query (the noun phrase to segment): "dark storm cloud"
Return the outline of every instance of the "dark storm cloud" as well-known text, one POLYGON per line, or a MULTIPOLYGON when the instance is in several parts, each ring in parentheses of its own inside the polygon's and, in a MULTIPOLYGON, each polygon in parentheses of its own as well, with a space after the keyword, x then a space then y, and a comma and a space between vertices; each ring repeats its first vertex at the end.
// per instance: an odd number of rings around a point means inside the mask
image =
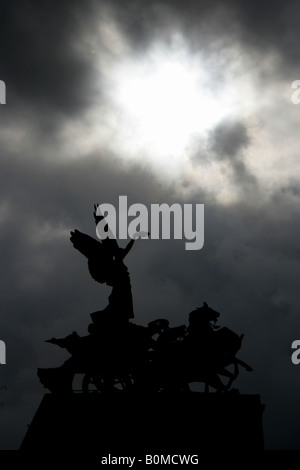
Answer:
MULTIPOLYGON (((2 196, 0 210, 1 338, 7 342, 8 353, 7 366, 0 366, 1 382, 9 385, 9 394, 1 398, 6 407, 1 417, 1 448, 18 447, 44 391, 36 379, 35 368, 59 365, 67 356, 42 341, 50 336, 64 336, 76 328, 80 334, 86 334, 91 312, 106 305, 109 288, 96 284, 89 276, 85 259, 71 247, 68 230, 77 228, 95 237, 91 211, 93 202, 118 202, 118 195, 127 194, 131 203, 179 202, 176 186, 159 183, 152 172, 122 162, 104 149, 77 160, 68 160, 57 133, 66 116, 77 117, 90 105, 93 95, 94 60, 88 48, 84 54, 75 45, 84 43, 84 33, 104 8, 111 13, 133 48, 142 55, 153 40, 168 41, 170 31, 182 32, 193 50, 215 51, 220 47, 218 61, 222 61, 222 44, 238 43, 239 47, 259 53, 277 51, 283 61, 291 66, 280 73, 290 73, 298 56, 298 32, 299 2, 256 2, 165 1, 61 2, 20 1, 2 3, 0 78, 7 82, 7 106, 1 109, 2 128, 0 188, 2 196), (27 133, 18 137, 19 128, 27 129, 27 133)), ((255 208, 244 202, 223 206, 208 197, 205 212, 205 246, 200 252, 185 252, 183 241, 139 241, 127 260, 131 274, 137 323, 144 323, 157 317, 168 317, 173 324, 187 323, 187 313, 205 300, 222 313, 221 323, 245 334, 245 346, 239 355, 254 366, 255 371, 251 377, 240 374, 239 385, 242 392, 260 393, 267 404, 266 418, 267 444, 279 448, 299 445, 293 437, 299 429, 293 419, 298 393, 290 393, 295 385, 300 386, 299 372, 291 367, 288 347, 300 329, 298 288, 300 252, 295 220, 299 220, 299 184, 294 180, 275 191, 269 199, 262 198, 263 188, 259 187, 243 161, 243 153, 252 143, 244 122, 224 122, 212 132, 210 141, 204 151, 208 164, 213 157, 232 168, 234 180, 249 191, 255 189, 257 198, 255 208), (291 430, 287 438, 283 417, 276 410, 288 402, 285 415, 289 417, 291 430), (279 429, 277 435, 273 429, 272 419, 275 414, 279 429)), ((191 188, 188 202, 202 203, 206 194, 191 188)), ((103 100, 106 91, 100 86, 103 100)))
POLYGON ((233 172, 233 178, 236 184, 243 188, 243 191, 254 191, 256 184, 256 179, 248 170, 243 160, 243 150, 247 148, 250 143, 250 139, 245 125, 240 122, 225 121, 220 124, 211 132, 209 145, 213 155, 213 160, 226 161, 233 172))
POLYGON ((235 122, 225 121, 217 126, 212 133, 210 140, 211 140, 211 150, 216 154, 219 159, 230 159, 234 160, 239 155, 242 150, 248 146, 250 140, 247 131, 246 127, 243 123, 239 122, 235 122))
MULTIPOLYGON (((8 85, 10 103, 16 106, 20 100, 23 106, 35 108, 36 112, 47 112, 55 115, 60 113, 71 114, 83 108, 88 104, 88 97, 85 91, 91 72, 91 64, 88 57, 81 56, 76 49, 76 41, 81 34, 78 7, 78 2, 71 2, 63 1, 55 4, 47 0, 43 2, 20 0, 13 5, 8 2, 2 3, 1 18, 1 70, 3 79, 8 85)), ((88 1, 85 8, 87 18, 89 12, 88 1)))
POLYGON ((93 22, 97 13, 101 16, 103 11, 111 12, 123 34, 130 39, 133 48, 146 48, 155 39, 168 40, 169 33, 173 31, 182 31, 190 45, 197 50, 220 47, 220 38, 226 44, 227 38, 266 53, 277 50, 283 59, 295 64, 299 54, 298 41, 299 30, 297 20, 299 12, 299 2, 291 1, 286 2, 265 0, 264 2, 250 1, 241 2, 230 0, 226 2, 188 1, 184 3, 171 1, 150 2, 142 1, 104 1, 70 2, 65 0, 55 4, 48 0, 41 2, 34 0, 17 0, 14 4, 7 2, 2 5, 1 44, 4 45, 1 51, 1 65, 2 77, 9 85, 10 96, 17 95, 18 99, 27 100, 29 104, 43 105, 53 112, 71 113, 81 109, 89 103, 90 96, 84 92, 93 70, 92 55, 91 50, 87 49, 85 55, 80 54, 74 44, 80 43, 83 32, 82 26, 93 22))
POLYGON ((192 163, 200 168, 211 164, 217 161, 224 163, 231 173, 231 179, 235 190, 238 189, 246 195, 252 194, 256 197, 257 181, 254 175, 249 170, 244 160, 244 152, 251 144, 251 142, 246 125, 241 121, 234 121, 227 119, 219 124, 210 132, 207 140, 200 140, 194 144, 195 149, 191 158, 192 163))
POLYGON ((138 49, 147 47, 153 38, 167 38, 169 30, 179 31, 183 32, 192 49, 210 52, 233 41, 238 42, 245 47, 267 54, 275 51, 279 54, 281 61, 296 68, 299 60, 299 49, 298 45, 299 35, 298 18, 300 11, 300 5, 298 1, 290 0, 283 2, 279 0, 254 0, 240 1, 236 0, 218 1, 211 2, 206 0, 199 1, 189 0, 184 2, 171 0, 164 0, 150 3, 144 0, 134 1, 120 1, 116 0, 108 3, 117 18, 120 28, 131 41, 132 46, 138 49))

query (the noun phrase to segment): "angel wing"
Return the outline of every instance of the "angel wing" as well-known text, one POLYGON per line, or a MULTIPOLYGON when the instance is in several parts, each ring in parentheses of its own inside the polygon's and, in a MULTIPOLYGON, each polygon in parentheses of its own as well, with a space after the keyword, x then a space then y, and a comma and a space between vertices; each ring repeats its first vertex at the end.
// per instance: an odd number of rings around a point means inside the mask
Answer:
POLYGON ((103 242, 99 241, 88 235, 83 233, 76 229, 73 231, 71 231, 71 235, 70 239, 75 249, 76 249, 86 257, 88 261, 88 267, 90 274, 94 280, 100 283, 105 283, 107 279, 108 275, 112 268, 113 264, 113 254, 108 243, 104 245, 103 242))

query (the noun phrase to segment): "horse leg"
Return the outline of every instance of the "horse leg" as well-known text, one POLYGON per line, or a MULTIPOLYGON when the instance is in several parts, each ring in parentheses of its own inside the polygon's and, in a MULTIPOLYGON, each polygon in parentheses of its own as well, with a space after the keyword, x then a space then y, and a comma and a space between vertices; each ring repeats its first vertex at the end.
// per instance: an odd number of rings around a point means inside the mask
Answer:
POLYGON ((224 392, 227 390, 227 386, 226 388, 223 383, 217 374, 217 373, 210 375, 207 377, 205 382, 207 386, 210 386, 216 389, 216 392, 224 392))
POLYGON ((223 376, 229 378, 229 380, 225 388, 228 390, 231 388, 233 382, 237 377, 239 372, 238 367, 238 365, 236 361, 234 361, 234 371, 233 373, 229 371, 224 368, 220 369, 218 369, 218 373, 223 376))
POLYGON ((237 363, 243 367, 244 369, 245 367, 245 370, 249 372, 253 371, 253 368, 243 361, 237 358, 236 359, 237 363))

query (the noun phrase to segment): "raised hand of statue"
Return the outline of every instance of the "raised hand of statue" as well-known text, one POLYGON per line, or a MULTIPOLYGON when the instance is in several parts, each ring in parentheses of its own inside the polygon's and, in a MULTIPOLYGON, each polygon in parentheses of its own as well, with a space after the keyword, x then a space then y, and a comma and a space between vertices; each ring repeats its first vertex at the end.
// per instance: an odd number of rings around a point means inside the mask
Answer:
POLYGON ((102 215, 97 215, 97 211, 100 204, 99 203, 95 203, 97 204, 94 204, 94 209, 93 214, 96 226, 101 220, 105 217, 102 215))

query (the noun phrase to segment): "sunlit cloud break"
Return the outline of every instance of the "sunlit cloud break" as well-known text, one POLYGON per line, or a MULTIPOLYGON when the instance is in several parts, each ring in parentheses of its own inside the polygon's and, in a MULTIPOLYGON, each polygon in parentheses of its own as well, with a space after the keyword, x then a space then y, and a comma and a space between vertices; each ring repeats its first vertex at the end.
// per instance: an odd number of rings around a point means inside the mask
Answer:
POLYGON ((224 48, 221 58, 217 50, 209 60, 205 55, 205 51, 191 52, 182 34, 170 32, 169 41, 153 40, 141 56, 133 53, 132 48, 116 23, 110 17, 98 29, 98 42, 93 38, 94 84, 94 97, 93 104, 79 120, 66 122, 62 131, 62 140, 70 142, 75 148, 74 155, 106 150, 128 162, 137 162, 149 165, 159 176, 174 179, 185 172, 191 156, 190 150, 195 140, 205 141, 209 132, 228 117, 234 119, 251 114, 259 100, 255 100, 253 83, 244 77, 245 58, 240 56, 237 45, 229 50, 224 48), (227 64, 224 71, 224 60, 227 64))

